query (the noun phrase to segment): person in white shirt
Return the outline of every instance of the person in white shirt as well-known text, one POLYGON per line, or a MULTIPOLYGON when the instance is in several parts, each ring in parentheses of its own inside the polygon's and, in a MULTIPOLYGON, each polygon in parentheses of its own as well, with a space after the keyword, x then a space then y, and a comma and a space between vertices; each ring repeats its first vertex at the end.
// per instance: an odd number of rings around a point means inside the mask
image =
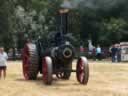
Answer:
POLYGON ((5 80, 6 74, 6 70, 7 64, 6 66, 8 57, 6 52, 4 52, 4 48, 2 47, 0 47, 0 78, 1 80, 2 73, 3 71, 3 76, 5 80))
POLYGON ((98 60, 101 60, 101 47, 98 45, 96 49, 96 56, 98 60))

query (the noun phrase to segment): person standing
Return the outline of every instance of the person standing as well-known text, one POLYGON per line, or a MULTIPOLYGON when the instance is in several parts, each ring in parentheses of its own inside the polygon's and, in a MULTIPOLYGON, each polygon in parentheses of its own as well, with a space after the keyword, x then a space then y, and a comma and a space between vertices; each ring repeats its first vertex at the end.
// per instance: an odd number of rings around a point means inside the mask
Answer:
POLYGON ((101 47, 98 45, 96 49, 96 58, 99 60, 101 60, 101 47))
POLYGON ((81 45, 80 48, 80 56, 84 56, 84 52, 85 52, 83 45, 81 45))
POLYGON ((118 44, 117 49, 117 61, 120 62, 121 62, 121 49, 120 44, 118 44))
POLYGON ((0 80, 2 76, 2 72, 3 74, 4 80, 6 77, 6 71, 7 65, 6 65, 8 57, 6 52, 4 52, 4 48, 2 47, 0 47, 0 80))
POLYGON ((117 54, 118 48, 117 50, 116 45, 112 45, 114 46, 111 48, 111 50, 112 62, 116 62, 117 60, 117 54))

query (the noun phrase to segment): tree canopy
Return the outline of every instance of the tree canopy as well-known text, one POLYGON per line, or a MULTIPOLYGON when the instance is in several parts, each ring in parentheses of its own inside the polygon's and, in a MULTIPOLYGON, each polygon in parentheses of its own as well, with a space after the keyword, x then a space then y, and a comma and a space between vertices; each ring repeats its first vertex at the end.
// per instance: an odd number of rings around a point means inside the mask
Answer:
MULTIPOLYGON (((112 43, 116 43, 124 41, 128 41, 128 15, 127 10, 128 12, 127 0, 69 0, 71 4, 71 7, 69 13, 69 32, 75 37, 77 42, 76 42, 78 46, 82 40, 84 45, 87 45, 87 41, 88 39, 92 39, 94 45, 100 44, 104 46, 108 46, 112 44, 112 43)), ((15 47, 22 48, 23 46, 24 40, 28 37, 32 37, 30 38, 36 39, 40 36, 43 38, 47 36, 47 34, 51 32, 55 32, 57 28, 57 13, 59 9, 60 9, 63 2, 62 0, 0 0, 0 33, 1 31, 0 40, 0 44, 1 46, 5 46, 6 48, 15 47)))

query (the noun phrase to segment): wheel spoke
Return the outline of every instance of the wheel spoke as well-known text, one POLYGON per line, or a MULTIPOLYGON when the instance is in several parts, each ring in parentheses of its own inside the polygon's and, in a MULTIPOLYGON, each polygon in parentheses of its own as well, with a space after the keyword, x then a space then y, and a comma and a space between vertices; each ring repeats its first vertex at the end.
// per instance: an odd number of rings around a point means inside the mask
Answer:
POLYGON ((85 75, 83 71, 80 75, 80 80, 82 83, 84 79, 84 75, 85 75))
POLYGON ((79 76, 80 82, 82 82, 84 77, 84 69, 80 69, 82 70, 79 70, 79 76))

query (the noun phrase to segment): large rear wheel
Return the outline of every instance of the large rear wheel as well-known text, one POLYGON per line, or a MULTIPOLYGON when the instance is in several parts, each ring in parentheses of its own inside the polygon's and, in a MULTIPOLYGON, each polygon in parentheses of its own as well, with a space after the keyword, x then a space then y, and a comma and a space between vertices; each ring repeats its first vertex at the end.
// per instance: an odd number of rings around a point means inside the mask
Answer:
POLYGON ((23 74, 25 79, 28 80, 35 80, 37 77, 39 64, 38 63, 38 56, 36 46, 35 44, 29 43, 31 44, 26 44, 23 50, 23 55, 22 53, 23 59, 22 57, 23 65, 23 74))
POLYGON ((89 68, 88 63, 86 57, 80 57, 77 62, 76 70, 76 74, 78 82, 81 84, 87 84, 88 83, 89 75, 89 68))

